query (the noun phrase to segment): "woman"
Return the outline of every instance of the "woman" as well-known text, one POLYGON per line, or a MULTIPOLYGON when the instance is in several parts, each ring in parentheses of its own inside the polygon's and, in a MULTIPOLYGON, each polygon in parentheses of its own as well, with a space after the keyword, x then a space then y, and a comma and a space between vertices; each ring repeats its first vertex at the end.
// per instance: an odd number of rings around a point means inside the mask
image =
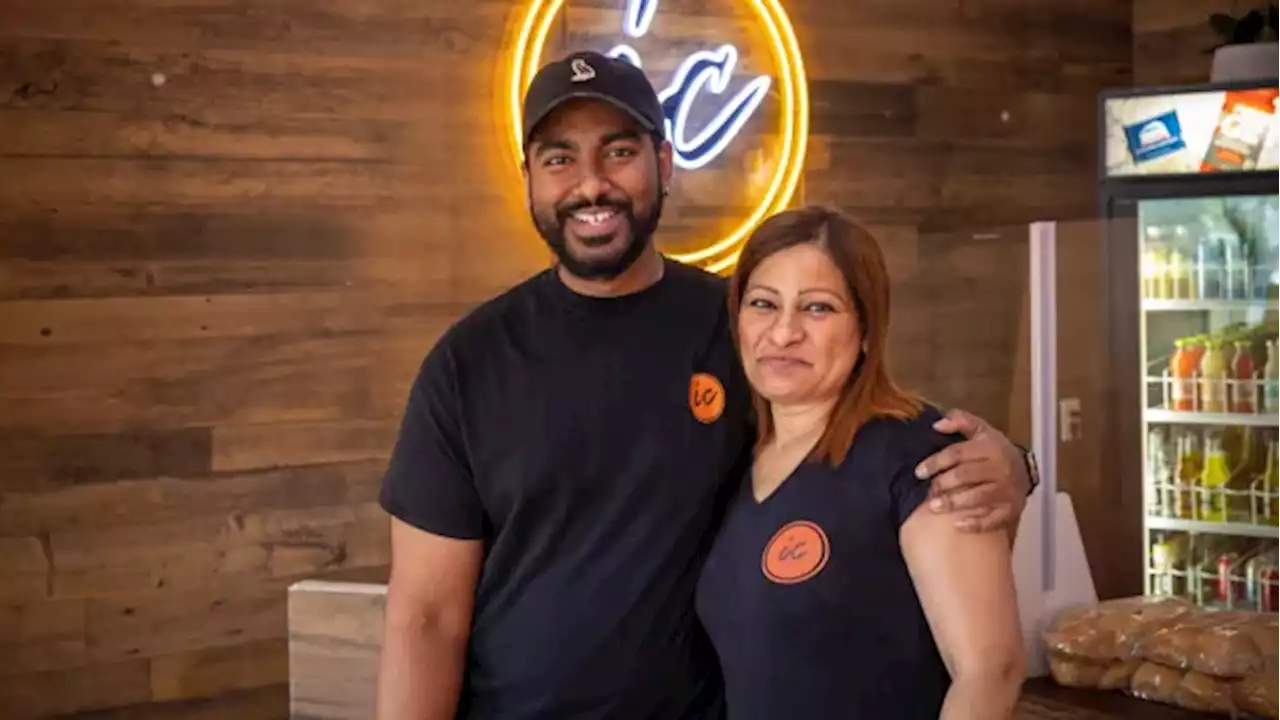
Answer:
POLYGON ((923 508, 930 487, 913 472, 920 461, 954 440, 930 428, 942 414, 895 385, 884 362, 889 313, 889 281, 881 250, 869 233, 831 210, 810 208, 781 213, 764 222, 744 247, 730 290, 731 317, 736 317, 736 339, 760 422, 753 464, 729 510, 700 579, 697 609, 719 656, 725 679, 728 720, 971 718, 989 720, 1011 717, 1023 677, 1023 654, 1007 534, 968 534, 955 529, 952 520, 923 508))

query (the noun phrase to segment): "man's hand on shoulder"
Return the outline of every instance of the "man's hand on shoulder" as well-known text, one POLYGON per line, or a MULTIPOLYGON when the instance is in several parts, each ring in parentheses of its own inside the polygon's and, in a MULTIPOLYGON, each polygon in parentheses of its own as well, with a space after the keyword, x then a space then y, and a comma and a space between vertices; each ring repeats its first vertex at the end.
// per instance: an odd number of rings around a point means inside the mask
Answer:
POLYGON ((916 469, 917 478, 932 481, 934 495, 929 506, 935 513, 955 513, 957 526, 967 532, 982 532, 1003 529, 1013 532, 1019 522, 1031 485, 1025 454, 1002 433, 980 418, 962 410, 953 409, 934 425, 934 429, 945 434, 961 433, 966 440, 950 445, 921 462, 916 469))

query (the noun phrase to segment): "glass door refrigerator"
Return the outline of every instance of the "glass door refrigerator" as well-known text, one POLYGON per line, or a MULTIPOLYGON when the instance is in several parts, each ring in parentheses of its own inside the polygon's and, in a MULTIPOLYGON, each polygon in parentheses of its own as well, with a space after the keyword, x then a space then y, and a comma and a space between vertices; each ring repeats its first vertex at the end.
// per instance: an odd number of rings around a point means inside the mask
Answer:
POLYGON ((1101 189, 1107 287, 1109 433, 1103 451, 1115 473, 1117 523, 1125 527, 1115 556, 1130 567, 1139 554, 1127 541, 1141 542, 1141 566, 1134 567, 1132 589, 1150 595, 1180 595, 1209 608, 1277 609, 1277 415, 1277 282, 1278 278, 1277 85, 1269 80, 1264 84, 1213 84, 1108 92, 1100 98, 1101 189))

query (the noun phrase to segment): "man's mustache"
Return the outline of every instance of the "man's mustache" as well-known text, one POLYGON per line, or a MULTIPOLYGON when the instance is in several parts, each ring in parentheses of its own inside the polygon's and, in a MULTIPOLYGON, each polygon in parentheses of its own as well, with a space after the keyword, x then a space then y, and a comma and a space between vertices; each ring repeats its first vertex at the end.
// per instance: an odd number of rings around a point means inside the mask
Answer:
POLYGON ((630 217, 632 206, 630 202, 621 200, 602 197, 594 200, 580 200, 565 204, 557 208, 557 216, 561 223, 567 221, 573 214, 583 210, 594 208, 601 209, 610 209, 630 217))

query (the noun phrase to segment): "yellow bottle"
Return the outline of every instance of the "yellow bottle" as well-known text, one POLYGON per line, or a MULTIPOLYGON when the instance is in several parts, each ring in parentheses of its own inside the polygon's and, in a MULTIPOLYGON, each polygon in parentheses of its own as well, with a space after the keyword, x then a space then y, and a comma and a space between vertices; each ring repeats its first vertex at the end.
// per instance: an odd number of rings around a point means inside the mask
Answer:
POLYGON ((1194 516, 1194 506, 1197 496, 1196 487, 1203 471, 1203 457, 1200 451, 1197 435, 1189 433, 1178 437, 1175 475, 1177 488, 1173 496, 1171 505, 1174 516, 1191 520, 1194 516))
POLYGON ((1225 496, 1222 491, 1226 489, 1230 478, 1230 471, 1226 454, 1220 439, 1216 436, 1210 436, 1206 442, 1204 468, 1200 478, 1200 488, 1199 519, 1211 522, 1226 522, 1225 496))

